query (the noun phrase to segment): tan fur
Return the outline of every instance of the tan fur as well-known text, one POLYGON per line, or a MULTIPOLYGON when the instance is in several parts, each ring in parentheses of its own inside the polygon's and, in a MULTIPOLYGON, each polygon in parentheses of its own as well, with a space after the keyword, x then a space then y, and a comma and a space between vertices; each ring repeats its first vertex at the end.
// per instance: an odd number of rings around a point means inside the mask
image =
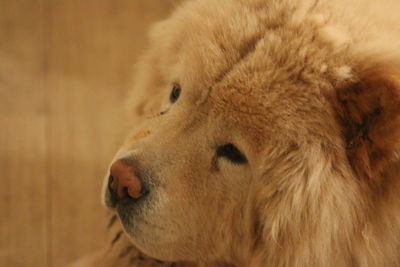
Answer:
POLYGON ((400 23, 397 12, 400 8, 398 1, 290 0, 199 0, 186 2, 168 19, 154 26, 150 35, 151 45, 139 64, 129 107, 133 110, 136 127, 115 158, 134 157, 150 174, 150 180, 155 185, 146 203, 130 221, 123 221, 127 233, 135 246, 152 257, 169 261, 187 261, 202 266, 325 266, 346 266, 391 267, 400 266, 400 70, 400 23), (215 148, 226 143, 234 143, 246 155, 248 163, 240 166, 215 157, 215 148), (175 104, 169 104, 168 99, 173 83, 181 84, 183 94, 175 104))

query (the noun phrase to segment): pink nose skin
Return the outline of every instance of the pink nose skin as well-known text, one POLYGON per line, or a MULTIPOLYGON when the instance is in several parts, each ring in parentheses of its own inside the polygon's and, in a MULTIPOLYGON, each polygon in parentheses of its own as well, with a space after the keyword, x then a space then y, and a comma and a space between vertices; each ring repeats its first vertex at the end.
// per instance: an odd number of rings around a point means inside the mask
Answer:
POLYGON ((112 190, 113 190, 117 193, 120 198, 126 195, 126 192, 132 198, 136 199, 142 197, 142 186, 141 182, 135 174, 133 166, 130 165, 122 160, 116 160, 112 165, 110 169, 110 173, 113 179, 110 186, 112 190))

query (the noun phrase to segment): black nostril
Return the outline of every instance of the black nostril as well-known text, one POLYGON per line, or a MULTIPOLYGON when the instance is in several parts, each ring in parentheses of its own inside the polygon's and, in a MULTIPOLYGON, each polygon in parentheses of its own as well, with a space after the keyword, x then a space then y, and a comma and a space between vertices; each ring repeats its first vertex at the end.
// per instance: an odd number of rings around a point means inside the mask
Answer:
POLYGON ((116 182, 114 177, 111 175, 110 174, 108 181, 108 189, 110 193, 112 199, 115 201, 119 198, 117 193, 116 188, 114 183, 116 182))

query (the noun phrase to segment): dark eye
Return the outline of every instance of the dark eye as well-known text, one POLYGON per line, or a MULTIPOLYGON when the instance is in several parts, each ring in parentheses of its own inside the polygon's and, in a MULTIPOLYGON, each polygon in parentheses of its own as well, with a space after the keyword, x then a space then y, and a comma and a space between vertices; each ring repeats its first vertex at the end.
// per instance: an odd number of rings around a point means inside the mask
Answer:
POLYGON ((179 84, 174 84, 170 95, 170 101, 171 103, 175 103, 178 99, 181 93, 181 89, 179 84))
POLYGON ((247 160, 245 156, 237 147, 230 143, 222 146, 219 146, 217 149, 217 157, 224 157, 234 163, 240 164, 244 164, 247 163, 247 160))

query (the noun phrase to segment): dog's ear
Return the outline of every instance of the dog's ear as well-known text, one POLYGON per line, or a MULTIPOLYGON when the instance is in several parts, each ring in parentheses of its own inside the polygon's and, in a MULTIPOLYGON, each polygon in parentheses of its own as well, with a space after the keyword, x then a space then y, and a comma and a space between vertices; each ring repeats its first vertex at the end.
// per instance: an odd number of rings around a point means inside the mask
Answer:
POLYGON ((380 182, 373 179, 379 179, 378 173, 391 163, 398 159, 398 154, 400 146, 400 70, 388 69, 377 69, 364 72, 357 81, 350 85, 336 91, 337 108, 339 120, 343 128, 343 134, 346 144, 347 153, 349 161, 357 176, 362 179, 364 178, 368 179, 372 182, 380 182))

